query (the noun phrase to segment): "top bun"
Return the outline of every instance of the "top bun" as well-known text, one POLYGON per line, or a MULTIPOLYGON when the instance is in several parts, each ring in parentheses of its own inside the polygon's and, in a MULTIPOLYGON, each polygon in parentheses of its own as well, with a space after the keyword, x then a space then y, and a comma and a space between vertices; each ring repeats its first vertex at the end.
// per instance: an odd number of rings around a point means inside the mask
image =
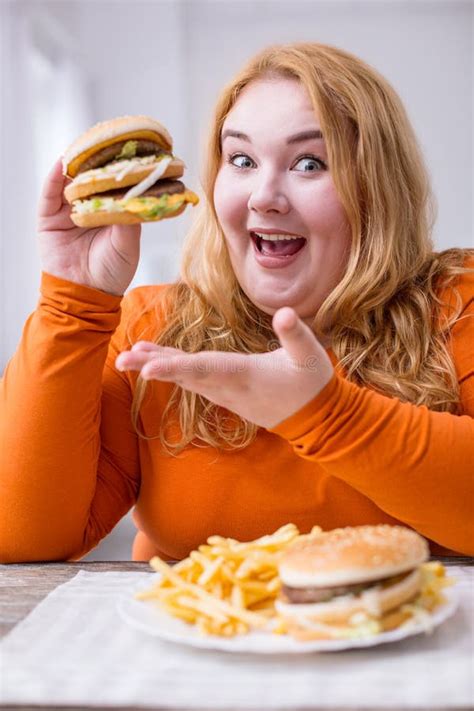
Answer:
POLYGON ((140 138, 155 141, 167 152, 172 152, 172 137, 164 126, 153 118, 145 116, 123 116, 96 124, 76 139, 66 150, 63 157, 63 174, 74 178, 83 162, 92 155, 103 148, 122 140, 135 140, 140 138))
POLYGON ((428 559, 429 553, 428 545, 424 538, 412 530, 401 526, 378 525, 340 528, 325 532, 314 538, 295 543, 288 548, 283 555, 279 566, 279 575, 283 584, 295 588, 344 585, 380 579, 408 571, 418 566, 428 559))

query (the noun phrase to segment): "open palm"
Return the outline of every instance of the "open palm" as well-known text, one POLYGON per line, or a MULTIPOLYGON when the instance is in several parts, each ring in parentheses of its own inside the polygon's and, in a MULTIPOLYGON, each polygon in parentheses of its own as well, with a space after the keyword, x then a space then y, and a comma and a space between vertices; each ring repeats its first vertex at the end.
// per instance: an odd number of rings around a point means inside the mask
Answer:
POLYGON ((260 426, 269 428, 273 427, 297 411, 318 394, 330 382, 334 372, 329 356, 312 331, 291 308, 283 307, 277 311, 273 318, 273 327, 282 347, 268 353, 250 354, 204 351, 190 354, 174 348, 158 346, 145 340, 134 344, 132 348, 119 354, 116 360, 116 367, 120 370, 136 370, 147 380, 158 380, 174 382, 186 390, 194 392, 260 426))

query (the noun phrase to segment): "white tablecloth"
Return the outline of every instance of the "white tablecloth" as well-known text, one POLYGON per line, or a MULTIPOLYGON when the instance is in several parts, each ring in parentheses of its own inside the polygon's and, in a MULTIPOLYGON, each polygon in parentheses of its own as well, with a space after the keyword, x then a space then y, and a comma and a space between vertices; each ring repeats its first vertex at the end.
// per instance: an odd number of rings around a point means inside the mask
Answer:
POLYGON ((0 702, 85 705, 160 705, 176 708, 184 706, 199 708, 289 708, 314 706, 349 707, 471 707, 474 701, 472 681, 474 646, 473 601, 473 568, 458 567, 448 570, 457 579, 462 602, 454 616, 431 634, 408 638, 400 642, 371 648, 332 653, 267 657, 194 649, 162 641, 133 629, 120 619, 116 609, 116 600, 148 577, 149 573, 97 572, 81 571, 71 580, 55 589, 19 624, 4 639, 0 647, 0 702))

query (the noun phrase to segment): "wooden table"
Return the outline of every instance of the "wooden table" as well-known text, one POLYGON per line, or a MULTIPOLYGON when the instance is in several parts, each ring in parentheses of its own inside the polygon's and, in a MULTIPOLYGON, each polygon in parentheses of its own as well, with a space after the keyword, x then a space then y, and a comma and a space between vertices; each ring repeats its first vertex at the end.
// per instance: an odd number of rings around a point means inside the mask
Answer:
MULTIPOLYGON (((106 562, 46 563, 0 565, 0 637, 4 636, 34 608, 50 591, 71 578, 81 569, 89 571, 127 571, 148 572, 150 568, 147 563, 119 562, 106 562)), ((438 558, 446 567, 463 565, 474 566, 474 558, 460 557, 438 558)), ((16 705, 0 707, 5 710, 12 709, 19 710, 47 708, 43 706, 30 706, 16 705)), ((123 711, 139 711, 139 707, 89 707, 87 709, 108 709, 119 708, 123 711)), ((62 711, 73 711, 79 707, 66 706, 62 707, 56 706, 52 708, 62 711)), ((457 707, 439 707, 436 711, 457 711, 457 707)), ((347 708, 343 711, 364 711, 362 707, 354 706, 352 710, 347 708)), ((155 711, 167 711, 165 706, 155 706, 155 711)), ((321 707, 315 707, 314 711, 329 711, 321 707)), ((406 709, 391 708, 390 711, 406 711, 406 709)), ((331 711, 342 711, 342 709, 331 708, 331 711)), ((418 711, 414 707, 410 707, 410 711, 418 711)), ((228 708, 225 711, 237 711, 228 708)), ((189 711, 183 707, 181 711, 189 711)), ((206 711, 204 706, 200 711, 206 711)))
POLYGON ((115 571, 126 571, 151 572, 149 563, 115 562, 95 562, 20 564, 0 565, 0 638, 6 634, 19 622, 44 598, 55 588, 75 576, 80 569, 94 572, 115 571))

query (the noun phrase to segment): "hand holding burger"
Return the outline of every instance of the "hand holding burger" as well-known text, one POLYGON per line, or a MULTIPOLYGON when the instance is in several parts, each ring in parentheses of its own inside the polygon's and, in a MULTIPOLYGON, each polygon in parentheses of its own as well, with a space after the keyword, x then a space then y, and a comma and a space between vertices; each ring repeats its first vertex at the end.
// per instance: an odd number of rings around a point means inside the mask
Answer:
POLYGON ((140 247, 140 223, 178 216, 188 204, 195 204, 198 198, 178 180, 184 169, 184 164, 171 153, 171 139, 165 127, 149 117, 123 117, 98 124, 77 139, 65 152, 64 157, 56 162, 45 181, 39 203, 38 220, 39 249, 42 271, 65 280, 116 295, 123 294, 132 280, 138 266, 140 247), (68 182, 65 173, 73 179, 68 182))

